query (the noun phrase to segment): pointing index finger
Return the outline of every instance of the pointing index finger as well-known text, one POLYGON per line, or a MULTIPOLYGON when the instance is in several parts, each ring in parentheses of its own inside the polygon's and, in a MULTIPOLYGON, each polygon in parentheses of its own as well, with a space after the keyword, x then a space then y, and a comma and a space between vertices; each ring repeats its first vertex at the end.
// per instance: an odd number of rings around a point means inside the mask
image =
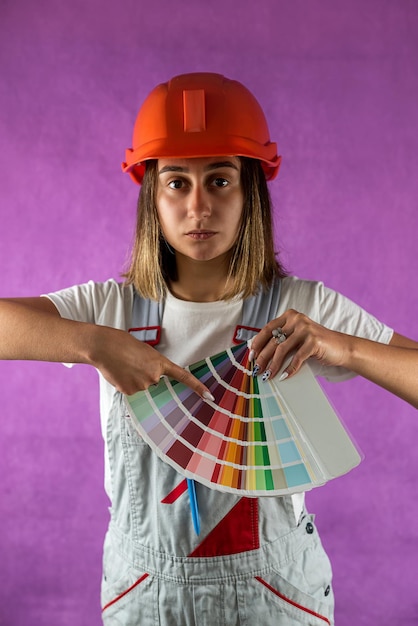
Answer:
POLYGON ((214 401, 215 399, 207 387, 202 383, 192 374, 187 370, 171 362, 170 361, 165 369, 164 374, 188 386, 199 395, 202 399, 207 400, 214 401))

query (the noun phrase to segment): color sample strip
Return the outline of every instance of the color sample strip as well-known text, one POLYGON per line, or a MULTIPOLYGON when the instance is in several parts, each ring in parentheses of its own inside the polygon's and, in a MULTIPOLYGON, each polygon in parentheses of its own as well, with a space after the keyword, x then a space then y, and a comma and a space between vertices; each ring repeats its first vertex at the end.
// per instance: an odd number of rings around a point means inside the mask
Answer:
POLYGON ((283 492, 312 485, 315 476, 309 462, 310 452, 305 456, 303 445, 287 419, 286 405, 282 400, 279 392, 267 383, 259 383, 257 378, 251 376, 246 343, 195 364, 189 368, 192 373, 207 384, 216 399, 216 403, 206 403, 190 389, 181 383, 163 378, 158 385, 128 398, 136 426, 148 443, 165 454, 175 468, 185 470, 206 484, 215 484, 228 490, 258 493, 283 492))
MULTIPOLYGON (((195 448, 202 437, 202 431, 192 422, 184 420, 184 416, 181 411, 175 411, 170 414, 171 418, 175 415, 175 419, 178 429, 178 434, 189 434, 185 438, 195 448), (180 420, 185 426, 184 432, 178 426, 180 420)), ((227 443, 226 446, 217 446, 217 450, 223 449, 223 460, 229 463, 236 464, 240 464, 240 460, 242 447, 235 444, 227 443)), ((264 446, 253 446, 249 457, 253 465, 266 466, 269 464, 269 454, 268 447, 264 446)), ((256 485, 258 489, 273 489, 271 473, 268 469, 263 478, 259 470, 255 470, 255 473, 249 477, 250 483, 256 485)), ((237 473, 231 469, 227 470, 224 465, 223 469, 220 473, 220 479, 223 484, 236 486, 240 483, 237 473)), ((296 448, 292 442, 290 442, 281 447, 284 462, 292 462, 295 458, 300 459, 296 448)), ((263 422, 251 422, 253 442, 266 441, 266 436, 263 422)), ((172 445, 169 453, 174 460, 178 459, 179 450, 186 451, 181 445, 172 445)), ((155 443, 161 442, 163 430, 157 427, 152 432, 155 443)), ((229 436, 234 428, 230 426, 231 420, 224 422, 225 430, 229 436)), ((188 459, 190 454, 188 451, 186 455, 188 459)), ((296 482, 294 476, 291 481, 296 482)), ((239 419, 234 420, 239 424, 239 419)), ((284 432, 287 436, 288 431, 284 432)), ((158 397, 162 397, 161 393, 158 397)))

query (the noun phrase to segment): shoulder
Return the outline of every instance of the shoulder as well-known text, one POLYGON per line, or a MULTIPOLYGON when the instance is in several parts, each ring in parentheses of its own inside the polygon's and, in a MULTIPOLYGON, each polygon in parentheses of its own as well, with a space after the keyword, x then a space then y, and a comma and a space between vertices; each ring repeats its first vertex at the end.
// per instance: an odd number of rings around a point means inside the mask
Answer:
POLYGON ((326 305, 328 306, 330 301, 337 300, 342 296, 336 292, 324 286, 324 282, 301 279, 295 276, 289 276, 282 279, 281 286, 281 310, 292 308, 304 313, 319 322, 321 317, 321 310, 326 305))
POLYGON ((120 328, 124 328, 129 325, 133 299, 133 288, 112 279, 102 282, 91 281, 64 289, 47 295, 54 303, 62 317, 120 328))
POLYGON ((285 277, 282 282, 280 309, 281 313, 290 308, 300 311, 315 321, 331 329, 350 334, 365 337, 377 341, 388 342, 392 334, 392 330, 370 313, 342 294, 326 286, 320 281, 303 280, 296 277, 285 277))

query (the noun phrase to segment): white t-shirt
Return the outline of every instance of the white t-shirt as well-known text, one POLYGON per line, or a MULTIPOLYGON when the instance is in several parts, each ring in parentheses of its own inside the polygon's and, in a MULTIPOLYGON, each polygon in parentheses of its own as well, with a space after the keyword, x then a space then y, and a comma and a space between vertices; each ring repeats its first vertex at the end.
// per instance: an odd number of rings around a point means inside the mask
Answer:
MULTIPOLYGON (((184 367, 205 357, 221 351, 232 345, 232 339, 236 326, 241 322, 242 300, 197 303, 180 300, 168 293, 165 303, 160 343, 156 348, 171 360, 184 367)), ((290 308, 300 311, 315 321, 331 329, 388 344, 394 332, 347 298, 327 288, 320 282, 307 281, 292 277, 287 277, 282 280, 279 308, 276 317, 290 308)), ((48 294, 63 318, 109 326, 124 330, 130 329, 133 301, 133 288, 111 279, 103 283, 91 282, 48 294)), ((105 439, 106 427, 115 389, 100 375, 100 409, 102 432, 105 439)), ((316 375, 320 375, 335 381, 347 379, 354 375, 343 368, 320 366, 313 361, 312 366, 316 375)), ((303 505, 303 494, 293 496, 296 518, 303 505)), ((111 499, 108 460, 105 455, 105 488, 111 499)))

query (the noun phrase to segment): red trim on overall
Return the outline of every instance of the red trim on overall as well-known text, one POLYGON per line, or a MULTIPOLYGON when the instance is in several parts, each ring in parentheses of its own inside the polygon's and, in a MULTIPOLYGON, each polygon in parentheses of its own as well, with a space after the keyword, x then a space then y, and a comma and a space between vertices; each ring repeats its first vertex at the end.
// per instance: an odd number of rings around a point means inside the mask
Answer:
POLYGON ((243 343, 244 340, 237 337, 237 334, 240 329, 242 329, 254 332, 255 334, 259 333, 261 329, 259 328, 251 327, 249 326, 237 325, 234 332, 233 339, 233 343, 238 344, 243 343))
POLYGON ((147 340, 142 341, 152 346, 156 345, 160 342, 161 332, 161 326, 157 325, 158 326, 151 326, 141 327, 129 328, 127 332, 131 333, 139 331, 155 330, 156 332, 156 337, 155 339, 147 340))
POLYGON ((144 581, 149 575, 149 574, 145 573, 147 574, 142 575, 137 581, 122 593, 118 596, 105 605, 102 609, 102 613, 103 612, 121 599, 138 585, 144 581))
POLYGON ((173 504, 186 490, 187 492, 187 480, 185 479, 182 481, 168 494, 164 498, 161 502, 163 504, 173 504))
POLYGON ((282 594, 277 590, 270 585, 264 580, 260 577, 256 576, 255 579, 266 587, 270 591, 287 603, 302 611, 322 620, 331 626, 330 620, 324 616, 317 613, 295 602, 282 594))

